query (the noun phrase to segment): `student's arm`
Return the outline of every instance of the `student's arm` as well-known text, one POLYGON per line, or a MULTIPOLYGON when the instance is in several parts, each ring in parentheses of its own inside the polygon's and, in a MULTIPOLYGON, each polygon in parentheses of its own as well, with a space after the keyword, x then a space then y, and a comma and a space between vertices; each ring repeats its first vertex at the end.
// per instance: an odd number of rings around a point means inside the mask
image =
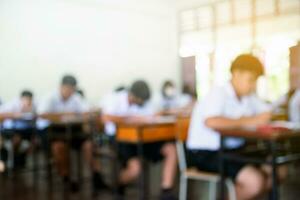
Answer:
POLYGON ((125 120, 127 118, 124 116, 119 116, 107 114, 103 114, 101 117, 103 122, 110 122, 119 123, 125 120))
POLYGON ((17 102, 13 101, 2 105, 0 108, 0 119, 4 120, 5 119, 14 119, 21 118, 22 116, 22 112, 17 112, 18 109, 16 109, 16 103, 17 102))
POLYGON ((127 121, 136 122, 140 122, 147 121, 152 118, 153 118, 154 115, 141 116, 139 115, 122 116, 120 116, 107 114, 103 114, 101 117, 103 122, 106 123, 104 122, 108 122, 121 123, 127 121))
POLYGON ((16 119, 21 118, 23 114, 19 112, 15 113, 11 112, 8 112, 4 113, 0 113, 0 120, 9 119, 16 119))
POLYGON ((210 117, 205 120, 205 125, 213 129, 232 128, 238 128, 246 126, 256 126, 268 123, 270 121, 271 117, 272 116, 270 112, 265 112, 255 116, 249 117, 242 117, 238 119, 234 119, 223 117, 210 117))

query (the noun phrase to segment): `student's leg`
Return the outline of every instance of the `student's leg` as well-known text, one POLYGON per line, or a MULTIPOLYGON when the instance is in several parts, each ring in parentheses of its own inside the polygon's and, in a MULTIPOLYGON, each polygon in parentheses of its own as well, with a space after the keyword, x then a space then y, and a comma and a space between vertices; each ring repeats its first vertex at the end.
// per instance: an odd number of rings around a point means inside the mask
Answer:
POLYGON ((126 185, 130 183, 136 179, 139 175, 141 171, 141 164, 140 160, 136 157, 132 157, 127 161, 126 166, 125 168, 121 170, 119 180, 121 185, 126 185))
POLYGON ((18 150, 19 147, 21 143, 22 139, 22 137, 18 134, 13 134, 12 139, 12 141, 13 147, 15 151, 18 150))
POLYGON ((59 175, 63 177, 68 177, 69 175, 69 161, 68 150, 66 145, 63 141, 55 140, 57 141, 53 141, 51 146, 53 158, 55 162, 55 165, 59 175))
MULTIPOLYGON (((263 165, 261 168, 261 169, 266 175, 267 181, 267 185, 266 187, 267 191, 270 191, 272 187, 272 167, 269 165, 263 165)), ((277 168, 278 179, 279 183, 285 182, 284 181, 286 178, 288 174, 288 166, 284 165, 282 165, 277 168)))
POLYGON ((84 158, 89 165, 92 171, 95 172, 100 172, 100 164, 95 158, 94 160, 93 153, 93 144, 91 140, 87 140, 83 142, 82 147, 84 158))
POLYGON ((161 154, 162 154, 164 158, 163 162, 162 177, 162 181, 161 185, 162 189, 171 189, 173 186, 174 181, 177 167, 177 157, 175 144, 171 143, 167 143, 163 145, 161 149, 161 154))
POLYGON ((238 173, 235 181, 237 198, 239 200, 251 200, 256 198, 260 196, 264 193, 266 189, 267 181, 265 175, 262 170, 259 169, 248 165, 241 169, 239 173, 238 173))

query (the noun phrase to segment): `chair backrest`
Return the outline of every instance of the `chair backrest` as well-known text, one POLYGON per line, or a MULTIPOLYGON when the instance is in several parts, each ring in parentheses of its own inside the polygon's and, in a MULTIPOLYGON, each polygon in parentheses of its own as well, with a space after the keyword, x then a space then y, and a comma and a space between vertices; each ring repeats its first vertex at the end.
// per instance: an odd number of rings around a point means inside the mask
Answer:
POLYGON ((179 168, 181 172, 186 170, 187 166, 186 158, 185 153, 185 146, 184 144, 187 138, 190 121, 190 117, 184 116, 186 117, 183 117, 179 116, 178 118, 177 116, 176 131, 177 129, 176 141, 177 139, 176 144, 177 154, 178 158, 179 168))

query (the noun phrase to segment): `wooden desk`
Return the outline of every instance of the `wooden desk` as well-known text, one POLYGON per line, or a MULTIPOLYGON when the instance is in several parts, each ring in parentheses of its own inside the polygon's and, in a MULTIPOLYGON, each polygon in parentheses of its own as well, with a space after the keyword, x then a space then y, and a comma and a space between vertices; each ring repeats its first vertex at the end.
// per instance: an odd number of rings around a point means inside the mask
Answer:
MULTIPOLYGON (((54 135, 60 139, 61 139, 65 140, 69 147, 69 163, 72 163, 71 148, 71 143, 73 138, 75 137, 73 133, 73 127, 80 127, 84 133, 84 129, 83 129, 85 125, 89 125, 90 127, 89 131, 92 136, 98 129, 96 126, 97 126, 99 117, 99 113, 92 113, 76 114, 52 113, 54 114, 50 114, 38 116, 41 118, 49 121, 49 126, 46 139, 47 139, 47 144, 50 145, 52 139, 55 131, 55 128, 61 128, 64 132, 61 134, 56 134, 54 135)), ((82 175, 81 164, 80 153, 77 154, 77 159, 78 173, 79 181, 81 181, 82 175)), ((48 173, 49 179, 48 179, 51 183, 52 179, 51 168, 51 164, 52 163, 48 162, 48 173)), ((47 149, 48 158, 52 157, 51 156, 51 149, 49 146, 47 149)), ((70 169, 70 173, 71 171, 71 166, 73 165, 69 165, 70 169)))
POLYGON ((300 130, 272 130, 264 131, 259 129, 253 128, 245 128, 243 129, 223 129, 215 130, 220 133, 221 137, 220 144, 220 152, 221 160, 220 164, 221 182, 221 198, 225 200, 225 165, 225 161, 235 160, 236 161, 249 163, 262 164, 268 164, 272 166, 272 190, 270 194, 270 199, 274 200, 278 200, 280 196, 279 197, 278 182, 277 170, 278 165, 284 164, 295 161, 300 160, 300 153, 294 152, 289 152, 282 156, 278 154, 278 142, 288 140, 295 138, 300 138, 300 130), (225 139, 228 137, 232 137, 248 139, 263 140, 267 143, 268 149, 271 159, 251 158, 240 155, 237 155, 231 152, 225 152, 225 139))
POLYGON ((189 127, 191 118, 190 119, 190 115, 179 115, 178 117, 177 115, 176 124, 176 130, 177 134, 176 136, 177 140, 184 141, 182 142, 186 141, 188 134, 189 127))
POLYGON ((161 141, 174 140, 176 131, 175 127, 176 119, 175 117, 155 117, 155 118, 147 120, 141 121, 125 121, 121 123, 117 124, 117 132, 116 137, 118 142, 138 143, 142 142, 143 143, 156 142, 161 141))
POLYGON ((141 161, 142 165, 142 169, 141 174, 139 178, 139 199, 143 200, 149 197, 146 193, 146 181, 147 183, 145 172, 144 152, 143 145, 145 143, 174 140, 176 139, 177 129, 176 123, 177 121, 175 116, 168 116, 166 117, 158 117, 150 118, 146 120, 138 121, 125 121, 121 123, 117 124, 117 131, 116 138, 118 142, 133 143, 137 145, 138 152, 138 156, 141 161))

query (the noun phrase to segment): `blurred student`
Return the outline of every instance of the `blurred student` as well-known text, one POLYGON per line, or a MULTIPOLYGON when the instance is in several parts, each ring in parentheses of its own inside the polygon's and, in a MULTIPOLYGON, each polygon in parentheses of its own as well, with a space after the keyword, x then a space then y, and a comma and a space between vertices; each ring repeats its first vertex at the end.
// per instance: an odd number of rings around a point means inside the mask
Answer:
MULTIPOLYGON (((92 173, 92 182, 94 191, 106 188, 105 184, 100 173, 100 166, 98 162, 94 159, 93 154, 93 145, 90 137, 88 133, 83 133, 82 127, 75 127, 72 131, 71 147, 67 147, 66 141, 59 135, 66 130, 57 129, 51 145, 52 154, 54 159, 56 168, 60 176, 62 176, 65 182, 71 183, 71 189, 75 191, 79 189, 79 186, 77 182, 71 179, 74 177, 70 177, 68 152, 68 148, 71 148, 78 150, 83 150, 84 157, 86 161, 89 165, 91 169, 92 173)), ((89 111, 88 107, 80 95, 76 93, 76 89, 77 81, 74 76, 70 75, 65 75, 62 79, 60 87, 58 91, 56 91, 46 98, 39 106, 38 112, 46 118, 54 114, 58 114, 64 116, 75 116, 79 114, 83 114, 89 111)))
POLYGON ((186 112, 187 110, 191 110, 194 100, 193 96, 192 96, 188 90, 187 86, 184 87, 184 91, 181 92, 176 88, 175 83, 170 80, 168 80, 163 83, 161 90, 161 94, 160 97, 158 101, 158 106, 162 113, 163 114, 177 114, 182 112, 186 112))
MULTIPOLYGON (((128 91, 115 92, 105 97, 101 104, 101 106, 103 113, 103 119, 106 123, 105 124, 106 133, 112 136, 116 133, 116 127, 115 123, 121 122, 127 119, 136 120, 142 120, 155 114, 155 109, 149 102, 151 94, 148 84, 142 80, 138 80, 132 84, 128 91)), ((172 190, 176 169, 176 161, 177 161, 175 145, 171 142, 154 142, 150 143, 144 144, 144 157, 152 161, 157 162, 163 160, 163 168, 161 184, 161 199, 168 200, 174 199, 174 197, 171 190, 172 190)), ((124 194, 126 186, 135 180, 139 175, 142 169, 141 162, 138 157, 137 146, 133 144, 123 143, 119 143, 118 147, 120 158, 123 164, 123 168, 120 173, 119 178, 119 183, 120 185, 119 190, 120 196, 124 194)))
POLYGON ((2 130, 3 134, 12 139, 4 144, 8 150, 14 152, 14 167, 24 167, 26 159, 26 155, 29 151, 31 146, 30 143, 34 129, 34 124, 33 119, 36 112, 35 106, 33 102, 33 94, 30 90, 25 90, 21 92, 21 96, 17 98, 0 106, 0 117, 4 119, 2 126, 2 130))
MULTIPOLYGON (((201 170, 212 172, 219 172, 219 155, 218 151, 220 147, 220 135, 213 129, 220 128, 237 128, 245 126, 256 126, 268 123, 271 118, 270 107, 263 102, 259 100, 255 94, 256 84, 258 77, 264 74, 263 66, 257 58, 251 55, 245 54, 237 57, 233 62, 231 66, 231 72, 232 76, 230 81, 221 87, 217 87, 211 90, 208 95, 198 102, 194 109, 192 117, 187 141, 188 157, 188 162, 190 166, 194 166, 201 170)), ((234 180, 236 188, 237 199, 244 200, 256 199, 271 189, 271 171, 270 167, 253 165, 236 162, 229 162, 227 167, 225 173, 234 180)), ((227 150, 233 151, 244 147, 245 143, 243 139, 228 138, 225 142, 227 150)), ((284 177, 286 172, 286 168, 280 168, 279 173, 280 180, 284 177)))
POLYGON ((298 121, 294 118, 297 117, 297 109, 295 109, 295 104, 294 99, 293 102, 293 107, 292 104, 292 98, 293 100, 295 95, 299 89, 290 89, 288 92, 272 103, 273 111, 274 116, 276 117, 280 116, 280 119, 291 121, 298 121))
POLYGON ((289 119, 290 121, 299 123, 300 121, 300 89, 297 89, 294 94, 291 98, 289 104, 289 119))

